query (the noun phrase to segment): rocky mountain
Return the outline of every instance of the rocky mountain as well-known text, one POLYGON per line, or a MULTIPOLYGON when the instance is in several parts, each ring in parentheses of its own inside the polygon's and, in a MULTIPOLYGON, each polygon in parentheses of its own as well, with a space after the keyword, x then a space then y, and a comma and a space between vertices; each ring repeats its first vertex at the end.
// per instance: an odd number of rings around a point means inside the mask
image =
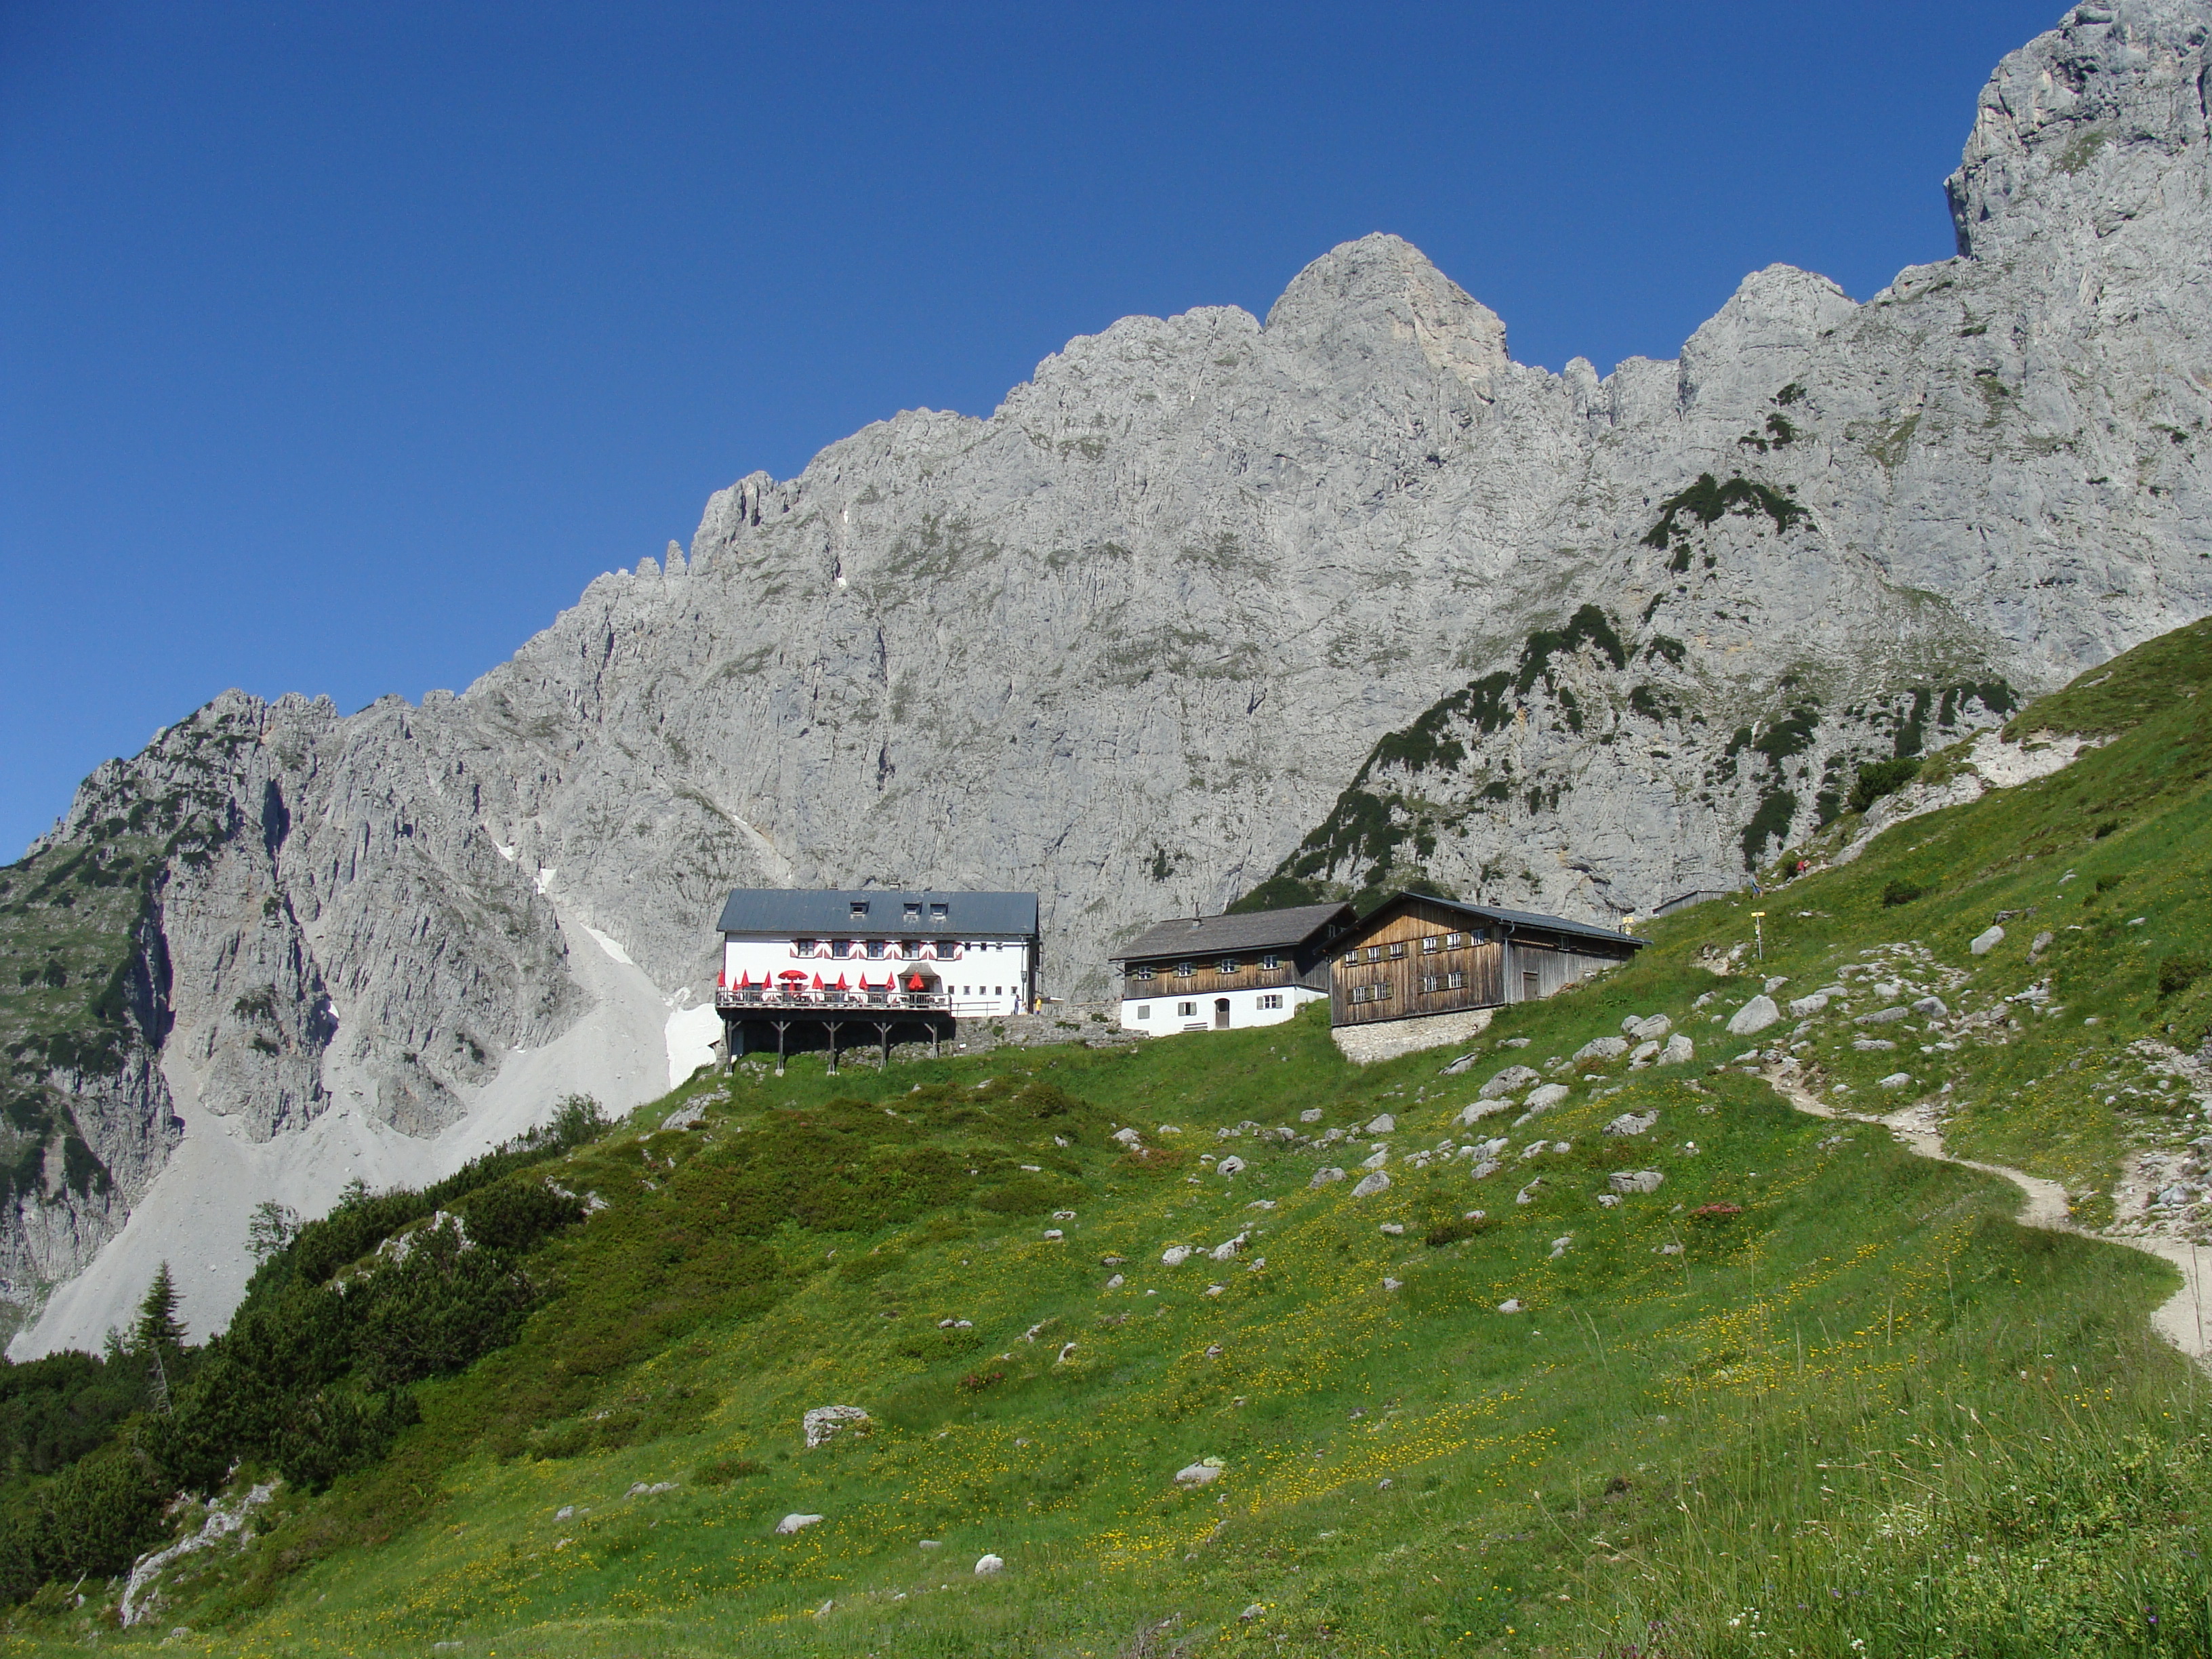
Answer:
MULTIPOLYGON (((152 1237, 176 1116, 251 1148, 289 1146, 324 1122, 434 1163, 579 1078, 641 1100, 662 1086, 639 1055, 709 982, 714 908, 732 884, 902 884, 1037 889, 1053 991, 1099 990, 1108 948, 1164 912, 1426 878, 1456 890, 1598 916, 1645 911, 1680 888, 1731 884, 1834 813, 1858 762, 1959 737, 2111 653, 2212 610, 2212 509, 2204 490, 2212 364, 2207 0, 2082 5, 1998 67, 1948 189, 1960 250, 1858 305, 1823 277, 1777 265, 1753 274, 1674 360, 1548 370, 1513 362, 1502 321, 1398 238, 1376 234, 1332 250, 1297 276, 1262 321, 1233 307, 1124 320, 1051 356, 988 419, 909 410, 829 447, 793 480, 755 473, 712 498, 691 547, 599 579, 552 626, 466 690, 340 715, 327 702, 226 696, 86 781, 68 816, 0 885, 14 1165, 2 1289, 21 1306, 82 1270, 123 1220, 152 1237), (57 921, 61 897, 129 895, 100 926, 57 921), (115 988, 89 1000, 43 976, 64 933, 69 982, 115 988)), ((148 1266, 124 1237, 15 1350, 89 1340, 148 1266)), ((215 1262, 240 1260, 242 1213, 187 1236, 215 1262)))

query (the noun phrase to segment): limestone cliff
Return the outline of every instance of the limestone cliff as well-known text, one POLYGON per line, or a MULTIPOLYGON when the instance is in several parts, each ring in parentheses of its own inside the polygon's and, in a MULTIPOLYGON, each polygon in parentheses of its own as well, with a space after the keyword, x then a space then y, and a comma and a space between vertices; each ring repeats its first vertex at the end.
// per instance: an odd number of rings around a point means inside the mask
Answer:
MULTIPOLYGON (((599 929, 676 1000, 708 985, 715 901, 741 883, 1035 887, 1042 899, 1048 989, 1097 990, 1108 948, 1158 915, 1272 890, 1362 890, 1419 869, 1462 890, 1604 917, 1741 872, 1818 823, 1856 763, 1993 723, 2014 700, 2212 607, 2212 528, 2204 467, 2212 386, 2212 126, 2206 115, 2208 0, 2085 5, 1999 66, 1949 188, 1960 251, 1858 305, 1822 277, 1778 266, 1753 274, 1674 360, 1548 371, 1511 360, 1503 323, 1401 240, 1376 234, 1330 251, 1292 280, 1264 322, 1233 307, 1124 320, 1051 356, 987 419, 910 410, 831 446, 789 481, 755 473, 712 498, 690 547, 593 581, 575 606, 466 691, 340 716, 325 702, 227 696, 92 779, 32 865, 95 848, 142 803, 190 797, 210 834, 149 857, 143 912, 102 949, 161 967, 131 1109, 167 1125, 162 1079, 252 1136, 286 1137, 337 1103, 416 1136, 462 1119, 517 1049, 537 1050, 583 1012, 571 929, 599 929)), ((57 1206, 70 1224, 8 1293, 74 1271, 160 1166, 166 1128, 110 1135, 112 1197, 19 1196, 8 1235, 19 1260, 57 1206)), ((40 1052, 15 1060, 62 1120, 114 1115, 40 1052)))

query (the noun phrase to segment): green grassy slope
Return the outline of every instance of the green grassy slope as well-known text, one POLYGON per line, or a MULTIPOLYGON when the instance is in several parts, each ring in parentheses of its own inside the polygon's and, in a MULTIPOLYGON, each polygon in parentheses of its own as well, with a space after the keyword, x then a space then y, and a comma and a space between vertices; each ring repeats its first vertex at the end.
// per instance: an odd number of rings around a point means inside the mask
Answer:
POLYGON ((1158 1040, 1134 1050, 1037 1049, 823 1075, 818 1059, 696 1083, 615 1133, 532 1171, 607 1204, 527 1255, 540 1298, 509 1346, 408 1390, 420 1417, 381 1459, 317 1493, 283 1489, 246 1547, 191 1557, 150 1628, 117 1633, 96 1585, 50 1587, 14 1615, 8 1647, 24 1654, 150 1642, 225 1654, 2002 1654, 2201 1652, 2212 1640, 2203 1378, 2147 1330, 2175 1275, 2113 1244, 2017 1228, 2008 1184, 1903 1152, 1882 1129, 1797 1115, 1757 1071, 1789 1064, 1843 1103, 1943 1103, 1957 1146, 2063 1178, 2097 1222, 2123 1152, 2197 1134, 2172 1054, 2203 1042, 2208 984, 2179 970, 2208 938, 2203 628, 2133 653, 2019 726, 2120 733, 2062 774, 1891 830, 1856 862, 1770 894, 1668 918, 1635 963, 1567 995, 1504 1012, 1458 1076, 1448 1051, 1352 1068, 1311 1012, 1285 1028, 1158 1040), (1698 1047, 1690 1067, 1571 1058, 1628 1017, 1665 1012, 1698 1047), (1571 1084, 1565 1105, 1458 1123, 1486 1077, 1512 1062, 1571 1084), (1718 1023, 1771 977, 1780 1000, 1835 984, 1828 1008, 1735 1040, 1718 1023), (1383 1145, 1391 1186, 1367 1198, 1311 1177, 1383 1145), (866 1407, 872 1426, 806 1450, 800 1415, 833 1402, 866 1407), (1604 1207, 1609 1174, 1648 1170, 1664 1183, 1604 1207), (1503 1168, 1433 1154, 1504 1136, 1503 1168), (1966 946, 2001 911, 2029 909, 1984 957, 1966 946), (1856 1024, 1932 989, 1945 1012, 1856 1024), (651 1127, 684 1103, 704 1109, 696 1128, 651 1127), (1261 1134, 1348 1133, 1326 1150, 1261 1134), (1186 1487, 1176 1471, 1210 1457, 1220 1477, 1186 1487), (1649 1112, 1643 1134, 1602 1133, 1620 1115, 1649 1112))

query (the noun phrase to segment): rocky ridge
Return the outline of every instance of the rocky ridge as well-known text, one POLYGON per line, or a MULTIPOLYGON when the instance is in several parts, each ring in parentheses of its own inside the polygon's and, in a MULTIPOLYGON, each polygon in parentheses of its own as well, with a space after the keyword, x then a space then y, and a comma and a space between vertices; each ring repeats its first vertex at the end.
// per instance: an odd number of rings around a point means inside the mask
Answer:
POLYGON ((987 420, 911 410, 830 447, 794 480, 755 473, 712 499, 690 547, 594 580, 574 608, 465 692, 339 714, 327 702, 227 696, 94 776, 19 873, 98 854, 178 803, 206 828, 155 856, 139 915, 85 948, 143 987, 126 1061, 99 1082, 11 1039, 12 1088, 40 1091, 49 1143, 93 1147, 105 1176, 17 1189, 4 1293, 20 1302, 80 1268, 155 1177, 168 1144, 172 1089, 258 1139, 290 1135, 339 1101, 414 1136, 454 1124, 510 1060, 568 1029, 590 1002, 570 964, 574 927, 599 929, 678 1003, 711 982, 711 915, 723 890, 744 884, 1036 887, 1043 904, 1049 989, 1095 992, 1107 948, 1161 914, 1261 892, 1370 890, 1417 871, 1458 891, 1600 916, 1645 910, 1678 888, 1729 882, 1820 824, 1858 760, 1963 738, 2086 665, 2212 608, 2212 521, 2203 483, 2212 377, 2205 0, 2081 6, 1998 67, 1949 188, 1960 251, 1856 304, 1825 278, 1778 266, 1753 274, 1674 360, 1548 371, 1510 360, 1502 321, 1396 237, 1364 237, 1299 272, 1262 322, 1232 307, 1122 321, 1053 356, 987 420))

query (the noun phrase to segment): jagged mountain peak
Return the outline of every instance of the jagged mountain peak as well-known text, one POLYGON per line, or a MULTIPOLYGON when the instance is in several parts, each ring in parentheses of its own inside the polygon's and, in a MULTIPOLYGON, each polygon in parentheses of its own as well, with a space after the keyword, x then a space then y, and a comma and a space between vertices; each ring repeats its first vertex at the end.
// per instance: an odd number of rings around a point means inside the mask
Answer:
POLYGON ((2117 0, 2113 4, 2076 4, 2058 25, 2004 58, 1984 88, 1960 169, 1946 182, 1960 253, 1978 258, 2001 257, 2024 240, 2034 239, 2042 258, 2103 238, 2127 222, 2179 209, 2202 223, 2209 138, 2212 138, 2212 94, 2208 94, 2207 40, 2212 37, 2212 4, 2206 0, 2117 0), (2186 179, 2195 189, 2167 190, 2186 179))
POLYGON ((1337 368, 1412 346, 1432 369, 1451 372, 1486 396, 1497 375, 1510 366, 1504 325, 1496 313, 1468 295, 1412 244, 1392 234, 1375 233, 1334 247, 1302 269, 1271 308, 1264 326, 1270 343, 1337 368))

